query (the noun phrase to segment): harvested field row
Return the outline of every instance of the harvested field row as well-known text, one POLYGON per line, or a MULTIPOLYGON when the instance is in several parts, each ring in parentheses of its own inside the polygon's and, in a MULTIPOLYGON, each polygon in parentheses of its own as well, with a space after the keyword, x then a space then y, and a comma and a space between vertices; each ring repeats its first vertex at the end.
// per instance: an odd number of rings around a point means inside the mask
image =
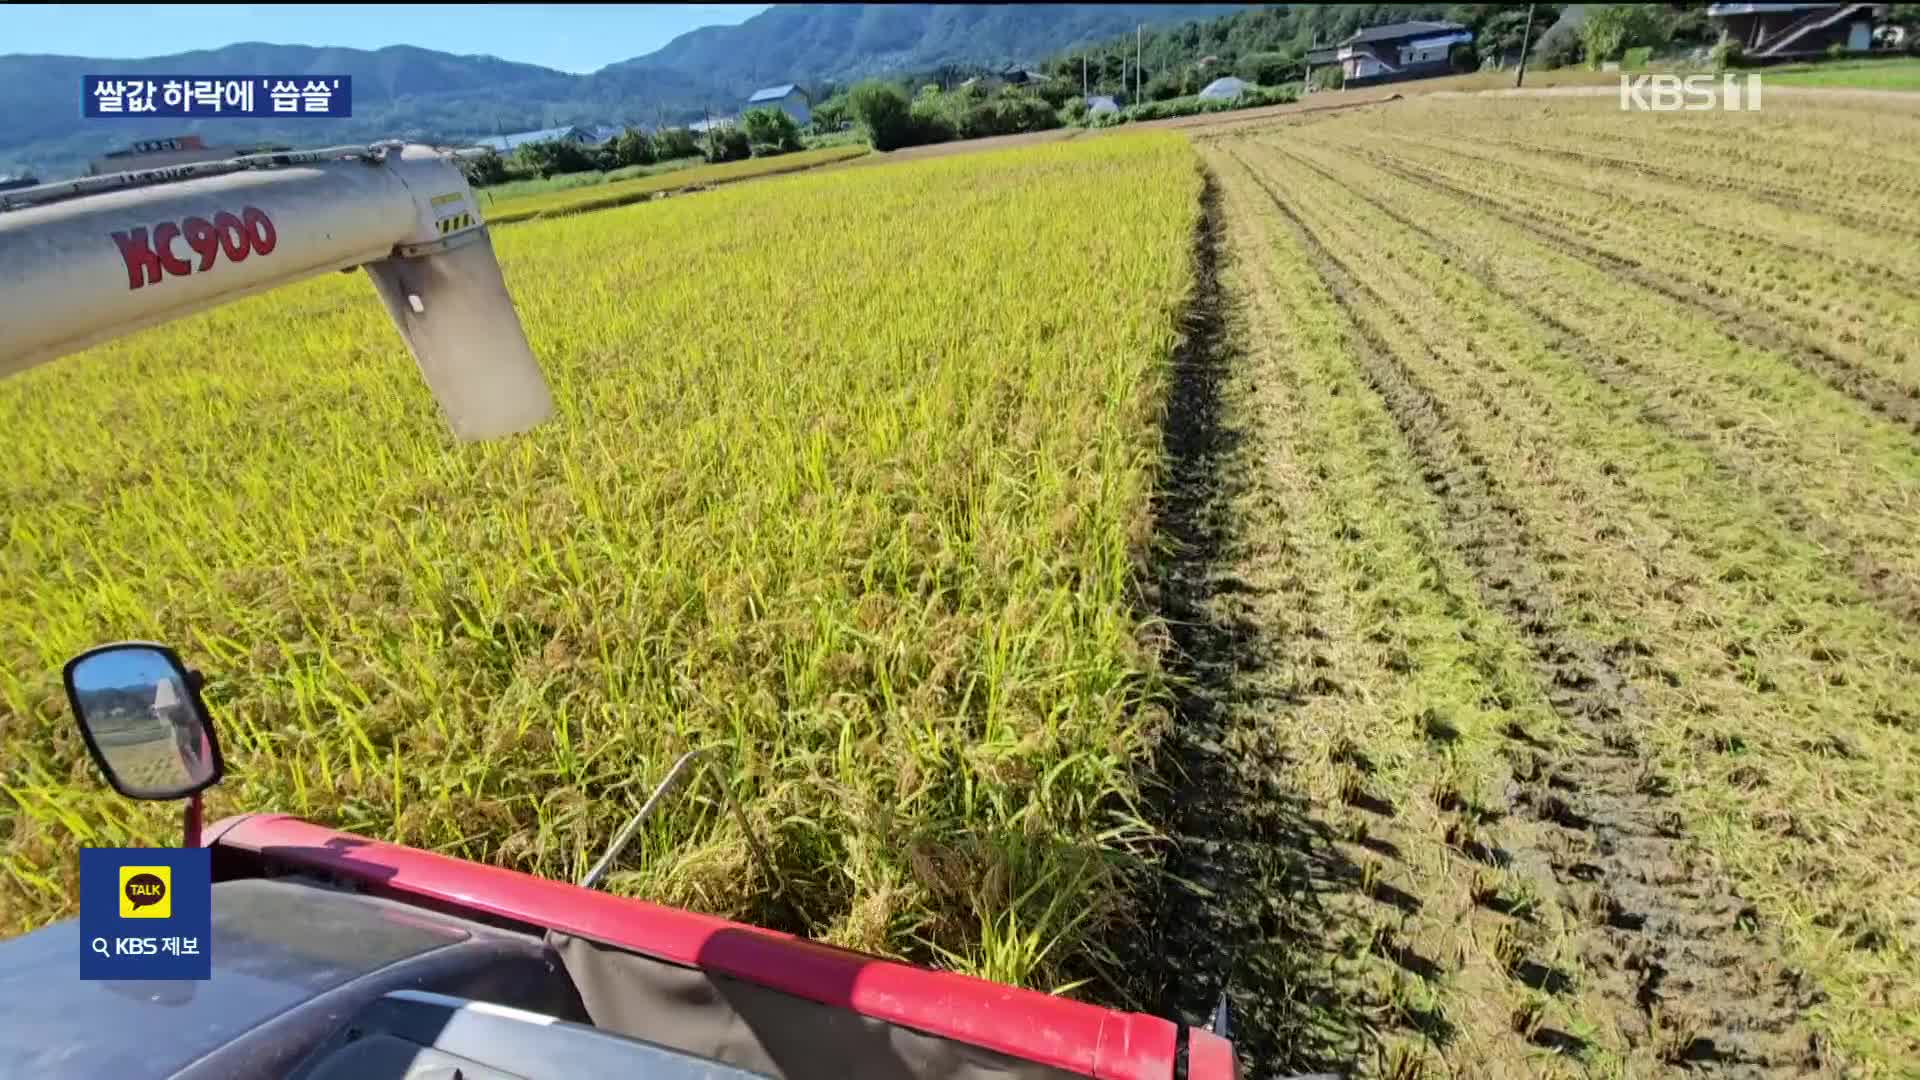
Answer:
MULTIPOLYGON (((1602 227, 1594 208, 1558 212, 1546 194, 1579 160, 1469 142, 1481 102, 1432 102, 1395 119, 1392 106, 1238 129, 1201 143, 1222 194, 1221 462, 1230 476, 1211 493, 1213 552, 1187 575, 1230 661, 1203 688, 1207 726, 1188 756, 1215 762, 1209 811, 1182 823, 1212 898, 1188 897, 1185 922, 1232 928, 1223 961, 1253 1068, 1352 1063, 1376 1075, 1645 1075, 1683 1067, 1716 1075, 1886 1074, 1920 1058, 1920 983, 1906 969, 1920 942, 1920 712, 1919 440, 1898 407, 1808 358, 1777 312, 1733 318, 1744 292, 1663 287, 1633 245, 1663 236, 1707 267, 1733 255, 1711 217, 1687 221, 1661 181, 1599 168, 1578 189, 1635 191, 1610 205, 1633 226, 1602 227)), ((1793 327, 1854 362, 1900 359, 1890 338, 1920 316, 1892 284, 1860 300, 1866 275, 1818 259, 1849 227, 1799 210, 1790 222, 1805 243, 1775 242, 1778 217, 1740 238, 1741 258, 1807 285, 1807 312, 1858 299, 1837 322, 1793 327)), ((1527 108, 1597 126, 1613 102, 1572 99, 1527 108)), ((1175 1001, 1189 1017, 1205 1016, 1208 986, 1175 1001)), ((1621 139, 1663 134, 1613 115, 1621 139)), ((1830 106, 1807 106, 1798 123, 1817 128, 1830 106)))
POLYGON ((1883 415, 1920 433, 1920 397, 1909 387, 1835 354, 1804 332, 1786 328, 1711 284, 1697 287, 1677 277, 1606 251, 1576 234, 1502 205, 1499 201, 1408 162, 1362 151, 1368 162, 1420 188, 1443 192, 1482 210, 1576 258, 1607 269, 1612 275, 1694 309, 1698 318, 1719 323, 1729 334, 1752 347, 1779 355, 1883 415))
MULTIPOLYGON (((1526 153, 1561 159, 1600 169, 1618 169, 1633 174, 1677 182, 1698 191, 1703 189, 1742 196, 1791 212, 1811 212, 1854 229, 1920 236, 1920 226, 1884 212, 1877 214, 1848 205, 1843 197, 1834 197, 1832 186, 1800 187, 1763 178, 1764 174, 1747 173, 1730 175, 1692 165, 1689 156, 1669 152, 1665 159, 1643 160, 1626 156, 1627 151, 1615 151, 1588 135, 1575 140, 1505 138, 1468 133, 1464 138, 1467 143, 1511 148, 1526 153)), ((1750 218, 1735 227, 1772 224, 1772 217, 1761 217, 1757 222, 1750 218)), ((1894 187, 1904 186, 1904 181, 1894 180, 1894 187)))
POLYGON ((1906 544, 1920 508, 1920 447, 1904 427, 1875 418, 1863 422, 1856 400, 1792 364, 1792 356, 1748 346, 1737 336, 1700 319, 1697 306, 1609 272, 1609 264, 1580 258, 1539 238, 1539 234, 1447 191, 1406 183, 1400 174, 1371 166, 1339 151, 1299 142, 1283 150, 1289 170, 1306 169, 1342 187, 1434 252, 1457 259, 1476 279, 1558 336, 1554 347, 1618 392, 1625 406, 1702 448, 1719 463, 1722 482, 1750 485, 1793 529, 1814 534, 1834 550, 1835 571, 1858 570, 1860 582, 1903 617, 1920 621, 1920 552, 1906 544), (1634 323, 1622 327, 1620 311, 1636 311, 1634 323), (1790 414, 1795 438, 1782 423, 1790 414))
MULTIPOLYGON (((1645 209, 1646 199, 1608 196, 1605 181, 1589 180, 1583 186, 1603 190, 1588 195, 1554 172, 1569 167, 1555 161, 1544 168, 1496 159, 1493 155, 1421 144, 1395 146, 1378 156, 1465 190, 1651 274, 1710 297, 1718 297, 1911 396, 1920 396, 1920 314, 1912 303, 1913 291, 1898 284, 1911 260, 1909 242, 1828 227, 1839 239, 1810 243, 1799 251, 1764 239, 1729 235, 1730 228, 1681 221, 1670 202, 1665 213, 1645 209), (1848 254, 1829 260, 1816 244, 1830 242, 1848 254), (1872 267, 1883 262, 1891 272, 1876 274, 1872 267)), ((1785 218, 1780 210, 1757 205, 1746 217, 1785 218)), ((1633 181, 1635 189, 1651 188, 1656 181, 1633 181)))
MULTIPOLYGON (((1868 214, 1869 208, 1897 208, 1903 200, 1920 197, 1920 153, 1906 137, 1916 124, 1910 109, 1854 109, 1856 117, 1869 117, 1874 130, 1849 133, 1844 125, 1830 125, 1814 132, 1795 120, 1769 122, 1766 112, 1702 124, 1683 115, 1633 116, 1659 127, 1657 131, 1638 130, 1617 113, 1576 116, 1530 108, 1522 101, 1488 102, 1483 120, 1458 134, 1459 144, 1508 145, 1589 162, 1600 175, 1616 172, 1647 174, 1735 194, 1758 193, 1798 206, 1878 221, 1882 227, 1914 229, 1911 221, 1868 214), (1782 123, 1789 127, 1783 154, 1782 123)), ((1433 130, 1412 111, 1392 120, 1402 131, 1433 130)), ((1715 209, 1711 199, 1695 203, 1703 212, 1715 209)))

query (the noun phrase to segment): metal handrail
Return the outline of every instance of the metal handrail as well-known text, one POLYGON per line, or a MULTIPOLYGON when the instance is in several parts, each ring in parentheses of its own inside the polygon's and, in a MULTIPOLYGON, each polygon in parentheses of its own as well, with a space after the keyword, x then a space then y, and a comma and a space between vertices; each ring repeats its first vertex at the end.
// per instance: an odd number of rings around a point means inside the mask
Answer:
MULTIPOLYGON (((0 195, 0 212, 115 191, 119 191, 240 172, 342 160, 356 160, 379 165, 390 152, 406 145, 396 139, 368 144, 348 145, 300 151, 272 151, 224 159, 105 174, 43 184, 0 195)), ((485 147, 452 148, 436 146, 460 161, 492 153, 485 147)))
POLYGON ((216 160, 91 176, 43 184, 0 195, 0 211, 17 209, 103 193, 157 185, 251 170, 347 159, 376 163, 384 160, 387 152, 399 143, 376 143, 297 151, 269 152, 216 160))

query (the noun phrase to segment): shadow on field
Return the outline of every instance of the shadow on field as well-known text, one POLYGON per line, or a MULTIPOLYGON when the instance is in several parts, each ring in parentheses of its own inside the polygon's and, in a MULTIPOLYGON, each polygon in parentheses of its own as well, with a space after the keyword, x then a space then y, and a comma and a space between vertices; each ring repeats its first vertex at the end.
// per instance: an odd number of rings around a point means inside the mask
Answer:
MULTIPOLYGON (((1230 1001, 1230 1030, 1245 1076, 1266 1077, 1302 1071, 1350 1069, 1367 1044, 1365 1016, 1380 1006, 1359 1001, 1335 981, 1336 952, 1365 933, 1339 925, 1346 918, 1320 902, 1323 894, 1359 892, 1362 875, 1306 801, 1282 787, 1289 769, 1260 727, 1285 720, 1285 710, 1259 701, 1246 679, 1260 664, 1254 643, 1268 631, 1245 618, 1228 615, 1221 597, 1267 591, 1241 573, 1232 556, 1232 499, 1247 486, 1247 471, 1235 454, 1246 434, 1222 421, 1222 388, 1238 350, 1228 331, 1231 301, 1217 280, 1223 226, 1216 182, 1208 175, 1202 229, 1196 240, 1196 290, 1187 315, 1187 341, 1176 354, 1163 433, 1163 474, 1155 508, 1159 549, 1155 566, 1157 615, 1167 622, 1171 644, 1165 665, 1175 684, 1175 717, 1159 748, 1152 813, 1175 842, 1154 906, 1148 947, 1129 988, 1139 1006, 1192 1027, 1208 1023, 1224 985, 1230 1001)), ((1120 954, 1141 956, 1137 942, 1120 954)))

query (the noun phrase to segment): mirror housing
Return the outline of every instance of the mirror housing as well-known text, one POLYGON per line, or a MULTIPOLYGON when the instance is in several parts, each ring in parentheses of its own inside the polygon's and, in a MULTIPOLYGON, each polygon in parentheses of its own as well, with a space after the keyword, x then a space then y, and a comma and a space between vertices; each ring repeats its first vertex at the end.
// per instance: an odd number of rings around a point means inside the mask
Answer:
POLYGON ((173 800, 191 797, 218 782, 224 774, 224 763, 200 692, 201 678, 185 667, 173 649, 156 643, 132 641, 102 645, 72 658, 63 669, 63 683, 85 744, 112 787, 123 796, 143 800, 173 800))

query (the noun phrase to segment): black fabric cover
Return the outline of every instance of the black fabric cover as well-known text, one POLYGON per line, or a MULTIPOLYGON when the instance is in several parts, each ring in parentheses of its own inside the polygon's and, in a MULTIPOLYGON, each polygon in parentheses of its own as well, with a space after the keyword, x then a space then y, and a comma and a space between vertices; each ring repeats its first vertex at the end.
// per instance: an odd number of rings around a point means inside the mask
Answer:
POLYGON ((669 1046, 782 1080, 1046 1080, 1066 1080, 1079 1075, 893 1024, 729 977, 678 965, 571 935, 549 931, 546 941, 559 953, 596 1027, 669 1046))

